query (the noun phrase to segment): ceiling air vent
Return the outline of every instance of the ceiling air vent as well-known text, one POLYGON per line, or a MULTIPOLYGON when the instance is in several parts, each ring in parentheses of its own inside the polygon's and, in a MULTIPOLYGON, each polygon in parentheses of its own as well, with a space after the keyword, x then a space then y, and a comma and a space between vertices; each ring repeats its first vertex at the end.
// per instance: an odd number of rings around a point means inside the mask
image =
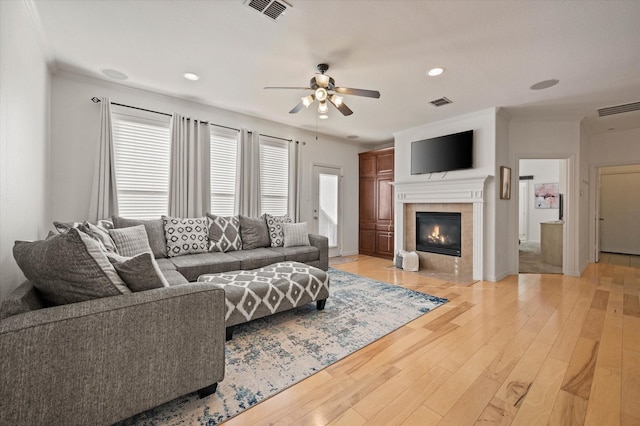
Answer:
POLYGON ((640 101, 632 103, 602 108, 597 110, 599 117, 601 117, 629 112, 636 111, 640 110, 640 101))
POLYGON ((243 3, 247 6, 259 12, 270 19, 274 21, 276 20, 286 13, 286 10, 292 6, 280 0, 247 0, 243 3))
POLYGON ((452 102, 452 101, 445 97, 444 97, 428 102, 437 107, 453 103, 452 102))

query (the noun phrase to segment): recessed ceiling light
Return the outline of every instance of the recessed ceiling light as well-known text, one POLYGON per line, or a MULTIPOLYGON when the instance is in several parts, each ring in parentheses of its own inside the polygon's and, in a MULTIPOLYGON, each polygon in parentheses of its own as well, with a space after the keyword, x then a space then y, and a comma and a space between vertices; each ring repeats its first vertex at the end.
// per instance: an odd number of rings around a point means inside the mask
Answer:
POLYGON ((558 84, 560 80, 554 79, 548 79, 550 80, 545 80, 534 84, 529 88, 532 90, 541 90, 549 88, 554 86, 558 84))
POLYGON ((350 139, 357 139, 360 137, 357 135, 348 135, 347 138, 350 139))
POLYGON ((328 115, 324 114, 322 114, 318 116, 319 119, 323 119, 323 120, 328 118, 328 115))
POLYGON ((200 76, 194 73, 188 72, 183 74, 184 78, 189 79, 187 80, 195 81, 199 80, 200 76))
POLYGON ((614 128, 608 128, 608 131, 612 131, 616 129, 614 128))
POLYGON ((106 69, 102 71, 104 75, 117 80, 125 80, 129 77, 123 73, 116 70, 110 69, 106 69))
POLYGON ((432 69, 427 72, 427 75, 432 77, 440 75, 444 72, 444 68, 437 67, 432 69))

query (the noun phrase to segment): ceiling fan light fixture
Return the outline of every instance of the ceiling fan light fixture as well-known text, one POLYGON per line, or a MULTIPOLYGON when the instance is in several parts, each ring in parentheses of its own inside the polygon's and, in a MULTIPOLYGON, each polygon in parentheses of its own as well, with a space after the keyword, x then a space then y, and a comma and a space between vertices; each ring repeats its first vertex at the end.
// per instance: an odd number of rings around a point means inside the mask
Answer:
POLYGON ((316 78, 316 84, 321 87, 323 88, 327 88, 330 80, 330 77, 324 74, 317 74, 315 78, 316 78))
POLYGON ((325 101, 319 103, 318 110, 319 113, 324 114, 328 112, 328 107, 325 101))
POLYGON ((327 98, 328 94, 326 89, 322 87, 316 89, 315 94, 316 99, 317 99, 322 102, 324 102, 327 98))
POLYGON ((329 96, 329 97, 331 101, 337 107, 341 105, 343 101, 343 98, 344 97, 333 94, 329 96))
POLYGON ((307 109, 313 102, 314 100, 314 95, 309 95, 301 98, 302 102, 307 109))

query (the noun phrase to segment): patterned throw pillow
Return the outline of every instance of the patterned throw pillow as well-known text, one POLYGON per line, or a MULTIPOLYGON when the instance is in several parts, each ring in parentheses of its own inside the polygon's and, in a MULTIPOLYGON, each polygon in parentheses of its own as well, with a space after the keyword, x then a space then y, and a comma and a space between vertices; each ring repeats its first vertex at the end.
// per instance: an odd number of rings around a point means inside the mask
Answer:
POLYGON ((308 233, 308 225, 306 221, 301 223, 283 223, 284 247, 301 246, 309 246, 310 244, 308 233))
POLYGON ((231 216, 227 217, 212 215, 214 214, 207 213, 207 221, 209 236, 209 251, 224 252, 242 250, 242 241, 240 235, 240 221, 238 216, 231 216))
POLYGON ((56 235, 45 240, 31 242, 17 241, 14 246, 13 253, 17 263, 24 274, 51 304, 59 305, 78 302, 127 293, 131 292, 120 277, 97 242, 76 228, 72 228, 68 232, 56 235))
POLYGON ((152 252, 144 225, 133 226, 133 227, 113 229, 109 231, 110 235, 113 239, 117 248, 117 253, 122 256, 132 257, 142 253, 152 253, 152 252))
POLYGON ((291 218, 286 214, 282 216, 273 216, 269 214, 265 213, 264 215, 269 231, 271 247, 282 247, 284 243, 284 238, 282 224, 285 223, 292 223, 291 218))
POLYGON ((163 216, 165 235, 167 242, 167 253, 168 257, 172 257, 189 254, 200 253, 204 253, 208 251, 208 229, 205 217, 197 218, 178 218, 163 216))

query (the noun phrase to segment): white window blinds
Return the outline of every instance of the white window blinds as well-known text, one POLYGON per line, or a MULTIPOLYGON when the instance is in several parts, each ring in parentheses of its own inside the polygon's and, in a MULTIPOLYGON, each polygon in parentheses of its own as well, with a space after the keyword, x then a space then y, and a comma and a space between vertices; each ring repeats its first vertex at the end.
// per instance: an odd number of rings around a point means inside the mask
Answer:
POLYGON ((260 171, 260 207, 261 213, 268 213, 272 215, 283 215, 288 213, 289 177, 289 142, 262 136, 260 136, 259 149, 260 171))
POLYGON ((225 216, 232 216, 235 212, 236 182, 237 170, 238 135, 238 131, 228 131, 224 129, 220 129, 212 128, 210 140, 210 183, 211 199, 210 212, 216 215, 225 216))
POLYGON ((157 218, 168 213, 169 164, 170 158, 170 135, 169 122, 151 120, 113 113, 113 131, 117 185, 119 206, 119 214, 126 218, 148 219, 157 218))

